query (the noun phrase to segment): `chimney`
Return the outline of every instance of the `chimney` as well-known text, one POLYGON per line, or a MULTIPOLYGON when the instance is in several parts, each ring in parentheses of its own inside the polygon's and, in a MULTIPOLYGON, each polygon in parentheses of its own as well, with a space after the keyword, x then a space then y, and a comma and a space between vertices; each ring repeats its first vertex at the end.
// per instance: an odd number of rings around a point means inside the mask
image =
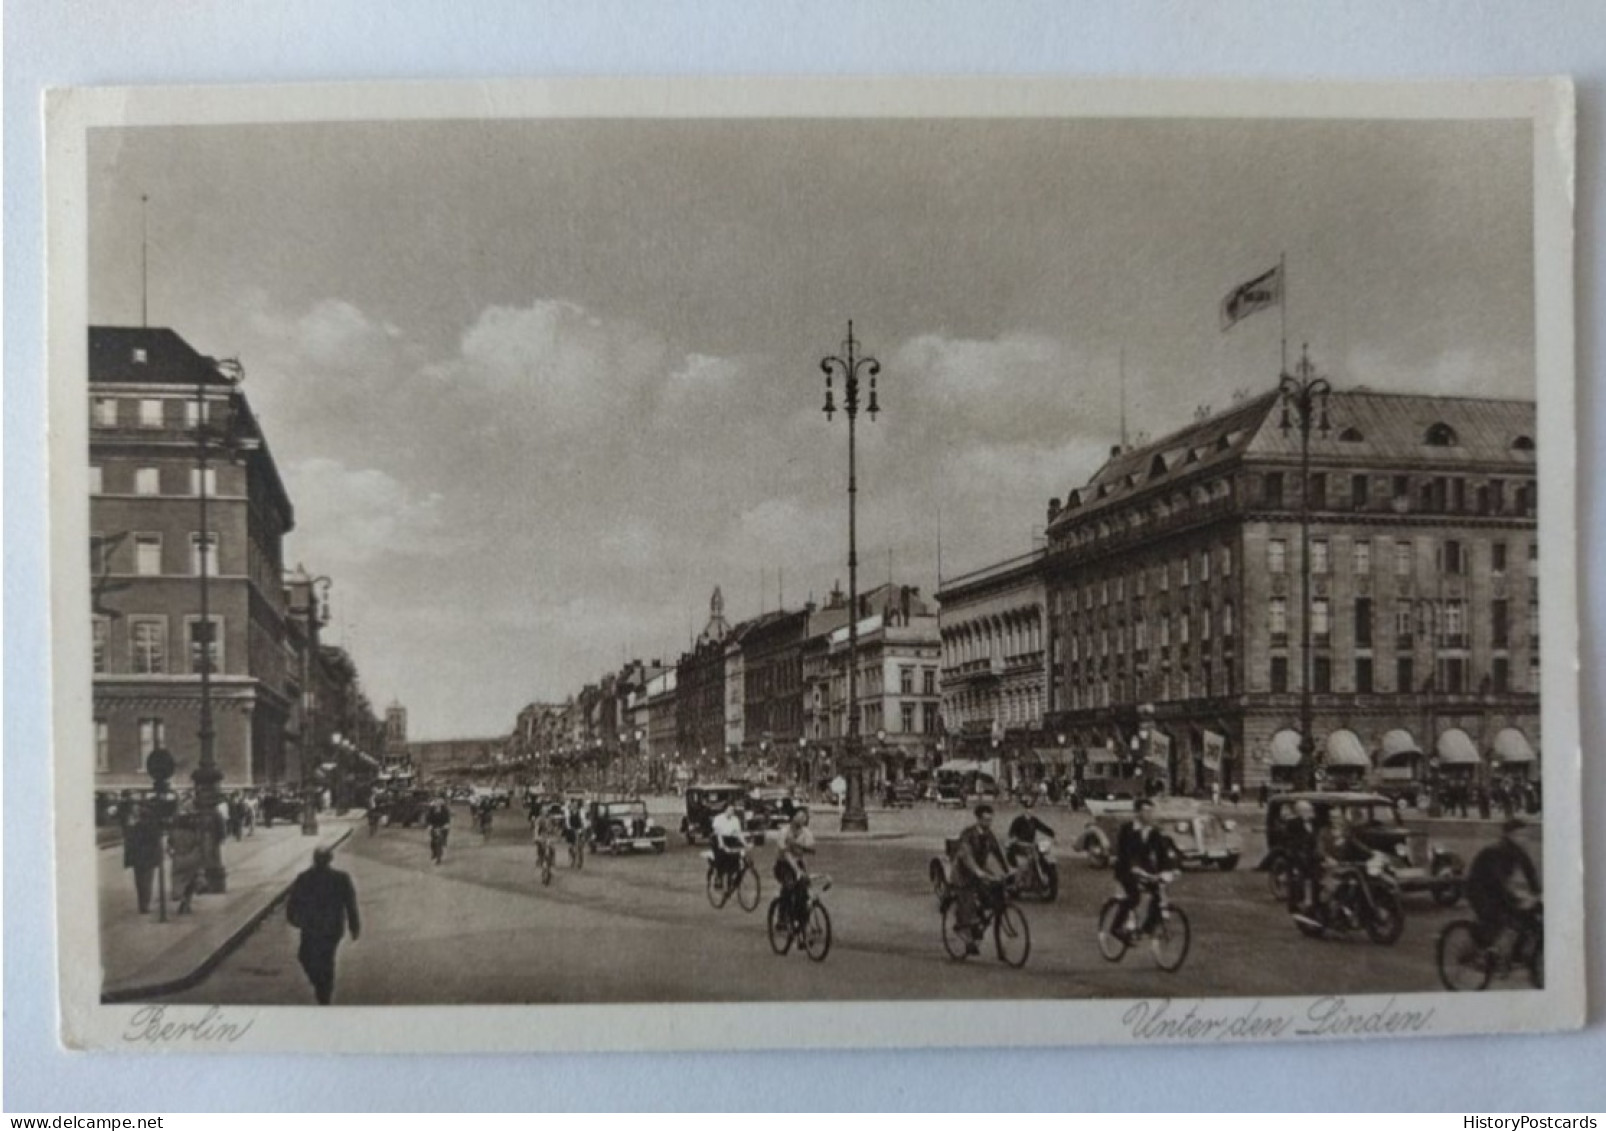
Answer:
POLYGON ((1049 500, 1047 512, 1047 517, 1049 524, 1054 521, 1061 508, 1060 500, 1058 497, 1054 497, 1049 500))
POLYGON ((1120 445, 1113 445, 1110 450, 1110 454, 1111 458, 1119 457, 1123 452, 1124 448, 1120 445))

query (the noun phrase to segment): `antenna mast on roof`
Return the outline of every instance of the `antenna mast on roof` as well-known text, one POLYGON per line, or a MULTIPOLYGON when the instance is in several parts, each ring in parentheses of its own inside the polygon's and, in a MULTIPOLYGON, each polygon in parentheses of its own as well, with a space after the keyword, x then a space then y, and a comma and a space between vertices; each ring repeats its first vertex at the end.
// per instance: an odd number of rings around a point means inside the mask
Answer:
POLYGON ((942 565, 941 510, 939 502, 937 507, 936 520, 936 562, 938 589, 940 592, 942 585, 942 565))
POLYGON ((1126 410, 1126 379, 1124 361, 1124 344, 1120 347, 1119 358, 1120 421, 1120 443, 1124 453, 1128 448, 1127 415, 1126 410))

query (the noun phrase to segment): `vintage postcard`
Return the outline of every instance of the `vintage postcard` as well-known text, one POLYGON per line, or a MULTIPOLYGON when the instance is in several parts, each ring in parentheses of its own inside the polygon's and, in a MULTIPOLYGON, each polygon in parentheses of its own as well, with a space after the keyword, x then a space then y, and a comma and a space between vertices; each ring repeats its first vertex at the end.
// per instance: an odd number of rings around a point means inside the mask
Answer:
POLYGON ((1573 422, 1573 90, 1566 80, 1417 84, 867 80, 593 81, 56 91, 47 104, 57 899, 63 1041, 81 1049, 427 1051, 1269 1041, 1558 1029, 1584 1020, 1573 422))

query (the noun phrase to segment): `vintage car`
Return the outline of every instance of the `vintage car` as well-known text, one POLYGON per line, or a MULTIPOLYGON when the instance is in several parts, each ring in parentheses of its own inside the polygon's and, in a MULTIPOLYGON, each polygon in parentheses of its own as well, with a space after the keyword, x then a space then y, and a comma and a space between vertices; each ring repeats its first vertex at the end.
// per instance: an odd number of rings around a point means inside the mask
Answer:
POLYGON ((429 790, 418 789, 393 792, 383 807, 389 825, 398 825, 409 828, 422 822, 427 810, 435 795, 429 790))
POLYGON ((748 798, 749 813, 755 818, 762 817, 767 830, 778 830, 789 822, 798 805, 791 789, 773 788, 763 788, 750 791, 748 798))
POLYGON ((666 830, 650 818, 645 802, 639 799, 595 801, 588 807, 587 816, 593 851, 614 854, 639 851, 665 852, 667 840, 666 830))
POLYGON ((919 782, 906 778, 886 783, 883 790, 883 803, 888 808, 911 808, 919 797, 920 789, 919 782))
MULTIPOLYGON (((1217 868, 1225 872, 1236 868, 1242 855, 1242 840, 1235 820, 1219 818, 1197 802, 1173 799, 1156 800, 1154 823, 1170 843, 1183 867, 1217 868)), ((1136 802, 1127 800, 1122 807, 1108 801, 1098 811, 1090 808, 1091 818, 1075 839, 1075 847, 1083 852, 1092 867, 1101 868, 1111 864, 1120 827, 1132 818, 1136 802)))
POLYGON ((767 817, 750 811, 749 786, 741 783, 700 783, 688 786, 684 795, 685 814, 682 819, 680 829, 688 844, 710 839, 713 817, 726 806, 734 804, 745 813, 744 826, 754 843, 763 844, 767 827, 767 817))
POLYGON ((275 821, 288 822, 297 822, 301 820, 304 801, 301 796, 293 792, 272 791, 263 794, 260 801, 260 814, 265 827, 270 827, 275 821))
POLYGON ((1290 865, 1287 859, 1290 827, 1294 819, 1294 805, 1303 800, 1313 804, 1317 827, 1325 830, 1336 807, 1342 810, 1358 842, 1394 861, 1394 873, 1403 892, 1429 892, 1438 903, 1451 907, 1462 895, 1465 863, 1459 855, 1430 841, 1426 832, 1407 827, 1394 800, 1380 793, 1358 792, 1286 792, 1271 798, 1266 811, 1266 856, 1258 867, 1269 874, 1273 895, 1285 899, 1290 865))

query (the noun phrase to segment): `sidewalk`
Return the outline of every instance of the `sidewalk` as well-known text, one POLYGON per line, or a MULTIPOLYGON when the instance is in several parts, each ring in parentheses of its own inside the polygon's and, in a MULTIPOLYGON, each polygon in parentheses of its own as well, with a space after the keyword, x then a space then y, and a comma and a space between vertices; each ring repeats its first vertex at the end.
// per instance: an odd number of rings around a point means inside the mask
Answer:
POLYGON ((199 982, 281 902, 296 874, 310 866, 312 851, 318 845, 335 845, 345 840, 362 818, 360 812, 348 817, 320 816, 318 836, 302 836, 298 824, 256 829, 255 835, 239 841, 227 840, 222 847, 228 887, 226 893, 196 895, 191 915, 178 915, 170 893, 167 923, 160 922, 154 896, 149 914, 137 910, 132 873, 123 867, 121 851, 98 852, 99 913, 103 979, 101 1000, 106 1003, 140 1000, 178 991, 199 982))

